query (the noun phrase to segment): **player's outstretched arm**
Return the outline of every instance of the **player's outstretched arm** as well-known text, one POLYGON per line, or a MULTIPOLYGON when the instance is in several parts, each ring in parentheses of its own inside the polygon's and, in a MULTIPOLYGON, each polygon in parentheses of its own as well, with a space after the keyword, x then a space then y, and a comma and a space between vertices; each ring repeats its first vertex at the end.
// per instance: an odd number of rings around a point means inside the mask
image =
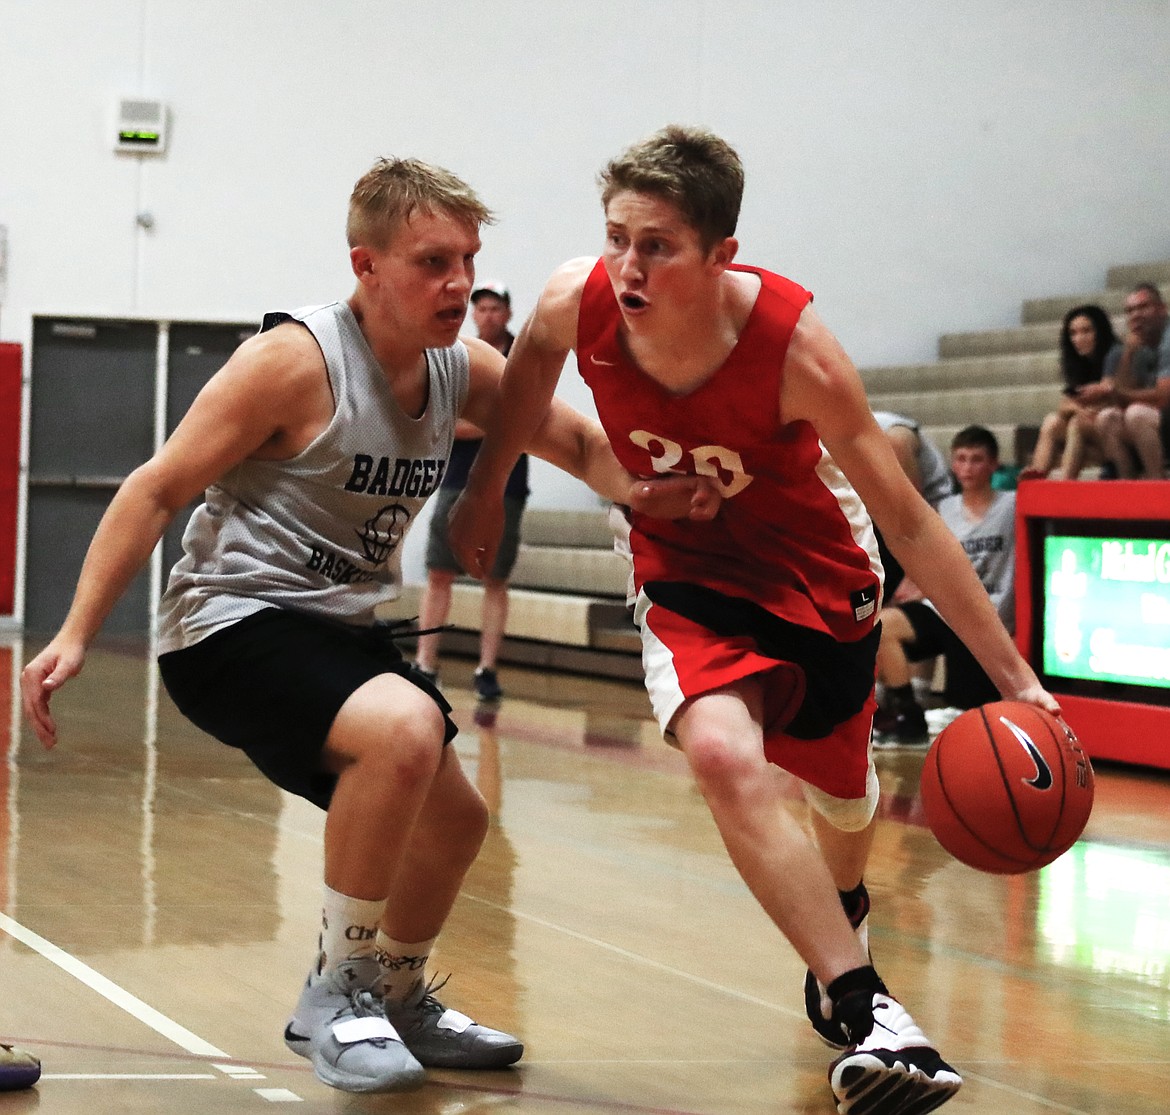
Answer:
POLYGON ((548 416, 563 365, 575 341, 577 311, 590 261, 575 259, 553 274, 511 348, 502 380, 498 380, 498 365, 478 345, 468 344, 471 361, 471 384, 463 417, 486 432, 466 485, 449 517, 449 539, 453 553, 471 576, 483 577, 492 566, 502 530, 502 501, 507 478, 522 452, 531 449, 541 455, 550 448, 546 439, 536 439, 548 416))
POLYGON ((788 352, 781 396, 781 413, 783 420, 805 419, 810 423, 867 508, 890 549, 913 581, 976 657, 1005 698, 1027 700, 1056 713, 1060 705, 1041 686, 1032 668, 1024 661, 958 541, 909 481, 870 411, 860 376, 832 334, 809 307, 804 311, 788 352))

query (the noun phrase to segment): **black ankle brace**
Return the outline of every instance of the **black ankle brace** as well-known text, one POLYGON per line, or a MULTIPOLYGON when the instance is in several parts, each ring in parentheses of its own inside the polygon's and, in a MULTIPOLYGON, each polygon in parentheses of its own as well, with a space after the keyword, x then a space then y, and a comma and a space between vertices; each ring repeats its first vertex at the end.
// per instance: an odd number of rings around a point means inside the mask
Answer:
POLYGON ((827 996, 834 1002, 854 992, 865 992, 871 996, 876 993, 888 994, 887 989, 871 964, 845 972, 826 987, 827 996))
POLYGON ((889 710, 895 713, 919 706, 914 692, 912 683, 907 683, 906 685, 892 688, 886 687, 886 703, 889 710))
POLYGON ((840 1027, 850 1044, 856 1044, 864 1040, 873 1029, 873 997, 875 993, 888 994, 886 987, 871 964, 847 972, 830 983, 826 990, 833 1004, 832 1022, 840 1027))
POLYGON ((870 901, 867 889, 863 881, 854 888, 848 891, 839 891, 839 897, 843 908, 852 926, 856 929, 870 912, 870 901))

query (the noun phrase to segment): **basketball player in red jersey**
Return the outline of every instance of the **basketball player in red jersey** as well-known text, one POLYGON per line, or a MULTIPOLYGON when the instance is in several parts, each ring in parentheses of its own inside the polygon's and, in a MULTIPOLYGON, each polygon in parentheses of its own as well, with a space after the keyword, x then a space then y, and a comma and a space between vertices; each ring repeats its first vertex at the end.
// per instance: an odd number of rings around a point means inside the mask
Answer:
POLYGON ((725 498, 713 522, 655 521, 627 512, 637 620, 652 706, 665 734, 683 750, 737 868, 762 906, 807 963, 806 1006, 816 1033, 843 1052, 828 1073, 840 1113, 886 1115, 933 1110, 953 1095, 962 1082, 880 980, 867 955, 865 870, 879 790, 869 747, 882 575, 870 512, 897 559, 977 656, 1005 695, 1058 711, 1004 629, 962 550, 905 476, 869 409, 857 370, 811 308, 811 294, 779 275, 734 264, 743 172, 737 155, 723 140, 700 130, 670 126, 614 159, 601 175, 607 242, 602 258, 569 261, 553 275, 509 356, 500 407, 451 521, 451 541, 465 568, 483 574, 492 567, 507 473, 546 413, 569 350, 594 393, 598 414, 619 459, 635 475, 694 474, 710 476, 725 498), (810 804, 815 844, 784 805, 780 774, 772 763, 800 777, 810 804))

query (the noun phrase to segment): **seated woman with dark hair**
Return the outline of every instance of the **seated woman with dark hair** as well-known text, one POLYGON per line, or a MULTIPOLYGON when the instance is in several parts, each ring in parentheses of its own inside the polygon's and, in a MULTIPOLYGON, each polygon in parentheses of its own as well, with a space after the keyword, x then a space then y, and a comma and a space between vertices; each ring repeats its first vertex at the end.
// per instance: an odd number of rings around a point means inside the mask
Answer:
POLYGON ((1095 422, 1097 407, 1079 400, 1077 393, 1081 387, 1110 376, 1120 356, 1121 347, 1109 316, 1099 305, 1087 304, 1071 308, 1063 318, 1059 339, 1063 393, 1057 410, 1044 417, 1030 465, 1020 473, 1020 480, 1047 477, 1052 471, 1060 453, 1060 475, 1065 479, 1076 479, 1085 465, 1088 450, 1098 444, 1095 422))

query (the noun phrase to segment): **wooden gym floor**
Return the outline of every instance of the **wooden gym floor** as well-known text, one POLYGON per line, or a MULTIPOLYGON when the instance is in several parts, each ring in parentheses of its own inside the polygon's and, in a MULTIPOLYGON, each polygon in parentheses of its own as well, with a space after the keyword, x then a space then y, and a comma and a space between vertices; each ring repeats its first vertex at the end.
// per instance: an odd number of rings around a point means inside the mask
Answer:
MULTIPOLYGON (((501 671, 507 694, 494 723, 476 718, 468 662, 446 661, 443 678, 463 730, 454 745, 493 805, 494 824, 433 960, 433 971, 451 974, 444 1001, 525 1038, 528 1050, 518 1069, 495 1073, 432 1072, 424 1089, 404 1096, 357 1097, 331 1091, 282 1045, 281 1032, 313 951, 318 917, 322 814, 269 786, 239 756, 201 736, 174 712, 140 649, 106 647, 56 700, 62 743, 45 754, 11 709, 0 711, 0 1041, 16 1042, 41 1056, 45 1074, 36 1089, 0 1095, 0 1114, 89 1115, 96 1112, 263 1113, 282 1103, 297 1111, 465 1115, 489 1112, 678 1115, 832 1112, 825 1072, 829 1057, 802 1019, 802 967, 740 883, 679 757, 659 740, 639 685, 512 669, 501 671)), ((1127 1115, 1170 1111, 1170 776, 1118 767, 1097 769, 1097 806, 1082 843, 1041 874, 1007 879, 981 875, 947 858, 923 826, 917 789, 921 752, 878 754, 885 800, 868 882, 873 898, 872 945, 880 972, 967 1080, 947 1113, 1127 1115)), ((0 646, 0 677, 14 680, 25 646, 0 646)))

